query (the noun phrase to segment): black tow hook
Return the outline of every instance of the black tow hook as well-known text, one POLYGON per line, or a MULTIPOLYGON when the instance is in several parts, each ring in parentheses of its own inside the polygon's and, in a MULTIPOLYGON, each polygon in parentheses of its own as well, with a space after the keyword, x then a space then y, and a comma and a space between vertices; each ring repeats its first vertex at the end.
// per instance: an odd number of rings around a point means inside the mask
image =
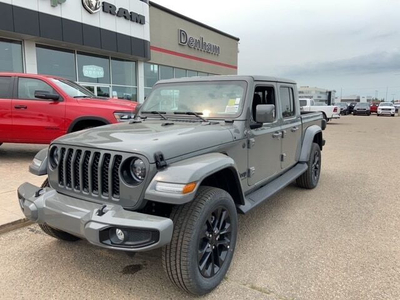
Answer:
POLYGON ((97 212, 98 217, 99 216, 102 216, 109 211, 107 209, 106 211, 107 205, 103 205, 97 212))
POLYGON ((45 189, 41 188, 35 192, 35 197, 37 198, 43 194, 44 190, 45 189))

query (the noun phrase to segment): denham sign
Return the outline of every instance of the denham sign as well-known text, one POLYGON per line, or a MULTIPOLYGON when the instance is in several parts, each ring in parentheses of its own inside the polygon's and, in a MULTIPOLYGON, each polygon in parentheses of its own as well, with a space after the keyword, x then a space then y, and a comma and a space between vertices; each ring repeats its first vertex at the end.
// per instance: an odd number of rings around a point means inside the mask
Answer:
POLYGON ((186 31, 182 29, 179 29, 179 44, 183 46, 187 46, 190 48, 194 49, 218 56, 219 55, 221 51, 220 46, 204 41, 203 37, 197 38, 192 37, 188 35, 186 31))

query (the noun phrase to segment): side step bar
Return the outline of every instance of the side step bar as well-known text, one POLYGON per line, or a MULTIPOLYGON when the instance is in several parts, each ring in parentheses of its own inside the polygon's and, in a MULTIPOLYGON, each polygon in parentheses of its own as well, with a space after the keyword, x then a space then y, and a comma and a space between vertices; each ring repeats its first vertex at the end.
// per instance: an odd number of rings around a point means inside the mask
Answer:
POLYGON ((299 163, 291 169, 281 176, 255 191, 245 197, 245 205, 240 205, 238 208, 239 212, 245 214, 247 213, 266 200, 287 186, 301 175, 307 170, 308 166, 306 163, 299 163))

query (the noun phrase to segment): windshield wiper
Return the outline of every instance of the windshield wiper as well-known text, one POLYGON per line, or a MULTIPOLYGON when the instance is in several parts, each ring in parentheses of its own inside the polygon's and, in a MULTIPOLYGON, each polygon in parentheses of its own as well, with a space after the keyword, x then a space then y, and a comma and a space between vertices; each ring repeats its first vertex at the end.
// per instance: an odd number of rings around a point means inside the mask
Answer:
POLYGON ((140 113, 149 114, 154 114, 159 115, 162 119, 167 120, 169 119, 162 114, 166 114, 166 112, 154 111, 144 111, 140 113))
POLYGON ((203 113, 192 112, 188 111, 190 112, 174 112, 174 114, 187 115, 193 115, 200 119, 201 120, 205 122, 208 122, 208 120, 207 120, 201 116, 202 114, 203 113))
POLYGON ((84 96, 75 96, 72 98, 93 98, 90 96, 82 95, 84 96))

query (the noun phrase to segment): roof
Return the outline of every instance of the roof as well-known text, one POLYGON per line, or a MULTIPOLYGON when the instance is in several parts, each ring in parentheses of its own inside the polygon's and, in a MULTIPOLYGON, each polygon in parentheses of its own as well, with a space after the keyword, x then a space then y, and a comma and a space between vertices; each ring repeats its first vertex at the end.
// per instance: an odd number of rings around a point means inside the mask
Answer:
POLYGON ((214 76, 197 76, 193 77, 177 78, 165 80, 158 81, 158 83, 162 83, 185 82, 196 82, 200 81, 223 80, 231 80, 253 81, 276 82, 280 82, 285 83, 296 84, 296 82, 292 80, 282 78, 266 76, 255 75, 251 76, 239 75, 216 75, 214 76))
POLYGON ((174 11, 151 1, 149 1, 149 5, 156 8, 175 16, 182 19, 197 25, 205 28, 211 31, 213 31, 219 34, 224 36, 235 40, 237 41, 241 40, 239 38, 224 32, 212 27, 193 19, 181 14, 174 11))

